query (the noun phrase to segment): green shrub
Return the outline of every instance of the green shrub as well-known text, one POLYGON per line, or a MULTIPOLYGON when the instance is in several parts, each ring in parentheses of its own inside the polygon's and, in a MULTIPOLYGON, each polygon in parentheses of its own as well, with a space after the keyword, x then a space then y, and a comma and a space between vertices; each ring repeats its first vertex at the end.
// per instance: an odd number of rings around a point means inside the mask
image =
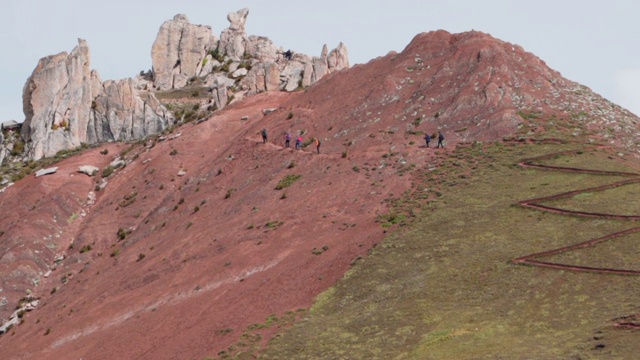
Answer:
POLYGON ((109 165, 103 169, 101 176, 104 178, 109 177, 113 173, 115 169, 113 166, 109 165))
POLYGON ((11 151, 11 155, 13 156, 17 156, 23 154, 25 146, 25 143, 21 141, 17 141, 14 145, 12 150, 11 151))
POLYGON ((274 189, 279 190, 281 190, 290 186, 296 181, 300 179, 303 175, 298 175, 290 174, 281 179, 274 189))
POLYGON ((225 195, 224 199, 227 199, 231 197, 232 193, 236 191, 236 189, 232 188, 230 189, 228 189, 225 195))
POLYGON ((121 241, 125 239, 126 239, 127 235, 130 234, 130 231, 128 231, 122 228, 119 228, 117 232, 118 239, 121 241))

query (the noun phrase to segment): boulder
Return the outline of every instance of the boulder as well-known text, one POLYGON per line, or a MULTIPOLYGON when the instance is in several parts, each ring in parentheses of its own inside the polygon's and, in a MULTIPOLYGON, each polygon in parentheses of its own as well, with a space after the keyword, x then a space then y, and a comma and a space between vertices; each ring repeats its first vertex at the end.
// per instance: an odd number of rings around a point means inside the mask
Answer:
POLYGON ((265 91, 275 91, 280 90, 280 70, 276 63, 269 63, 264 65, 265 75, 265 91))
POLYGON ((260 36, 256 36, 252 35, 247 38, 246 48, 246 52, 256 61, 260 63, 265 63, 276 62, 278 58, 278 50, 271 40, 266 37, 260 36))
POLYGON ((78 167, 78 172, 83 173, 87 175, 92 177, 93 176, 99 171, 99 168, 96 167, 91 165, 83 165, 78 167))
POLYGON ((234 78, 238 78, 247 75, 248 71, 246 68, 240 68, 233 72, 232 77, 234 78))
POLYGON ((191 24, 185 14, 177 14, 172 20, 168 20, 163 23, 159 30, 151 52, 155 87, 160 90, 165 90, 183 87, 187 82, 183 80, 188 79, 199 74, 202 67, 203 60, 208 52, 214 49, 217 44, 217 39, 213 34, 210 26, 191 24), (181 80, 175 85, 176 77, 181 80))
POLYGON ((4 131, 5 130, 13 130, 18 129, 20 128, 22 124, 19 123, 15 120, 7 120, 9 121, 5 121, 0 124, 0 129, 4 131))
POLYGON ((58 167, 53 167, 51 168, 42 169, 38 170, 35 174, 35 177, 38 177, 55 173, 57 171, 58 167))

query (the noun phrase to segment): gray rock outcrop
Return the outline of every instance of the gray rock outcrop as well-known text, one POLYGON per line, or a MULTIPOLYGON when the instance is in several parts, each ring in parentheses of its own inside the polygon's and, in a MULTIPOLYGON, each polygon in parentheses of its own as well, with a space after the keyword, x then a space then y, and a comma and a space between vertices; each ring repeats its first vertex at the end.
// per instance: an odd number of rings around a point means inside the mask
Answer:
POLYGON ((113 81, 109 80, 104 82, 92 103, 90 120, 88 125, 86 142, 90 144, 108 141, 125 141, 139 139, 162 131, 174 121, 174 117, 159 101, 152 92, 137 90, 136 79, 128 78, 123 80, 113 81))
POLYGON ((249 13, 249 9, 245 8, 236 12, 232 12, 227 15, 227 18, 231 25, 221 33, 220 40, 218 47, 218 51, 234 61, 239 61, 244 58, 247 40, 247 36, 245 32, 245 27, 246 19, 249 13))
POLYGON ((151 52, 155 87, 160 90, 165 90, 184 87, 188 79, 198 74, 202 68, 203 60, 209 51, 214 49, 217 44, 217 39, 213 34, 210 26, 190 24, 186 15, 178 14, 171 20, 165 21, 160 28, 151 52))
POLYGON ((326 75, 349 67, 347 48, 341 43, 331 51, 324 45, 319 58, 293 52, 291 56, 266 37, 246 35, 245 28, 249 10, 245 8, 228 14, 229 27, 221 32, 220 41, 213 34, 210 26, 191 24, 185 15, 179 14, 164 22, 159 30, 151 51, 153 69, 134 78, 103 82, 96 71, 90 69, 90 52, 86 41, 79 39, 77 47, 68 54, 64 52, 41 59, 23 88, 23 108, 26 118, 21 130, 21 135, 26 144, 25 158, 38 159, 55 155, 58 151, 106 141, 124 141, 142 138, 160 132, 177 121, 174 116, 154 95, 154 91, 180 89, 193 82, 204 88, 197 89, 209 95, 207 108, 220 109, 247 96, 266 91, 293 91, 310 86, 326 75))
POLYGON ((99 168, 96 167, 91 165, 81 165, 83 166, 79 166, 77 171, 80 173, 81 173, 85 174, 89 176, 93 176, 98 173, 99 169, 99 168))
POLYGON ((97 72, 90 70, 90 55, 89 48, 85 40, 79 39, 77 47, 69 54, 65 52, 41 59, 24 86, 23 95, 23 109, 26 118, 21 130, 21 134, 26 143, 26 156, 34 160, 55 155, 58 151, 77 147, 84 143, 89 144, 112 140, 127 140, 136 139, 160 131, 173 122, 174 118, 159 102, 152 94, 139 90, 134 79, 127 79, 116 82, 110 81, 102 83, 97 72))
POLYGON ((21 132, 24 140, 29 143, 28 156, 36 160, 46 156, 53 156, 58 150, 78 147, 85 139, 92 98, 91 87, 90 55, 88 46, 85 40, 79 39, 77 47, 69 54, 65 52, 40 59, 36 68, 28 79, 23 90, 23 109, 25 117, 21 132))

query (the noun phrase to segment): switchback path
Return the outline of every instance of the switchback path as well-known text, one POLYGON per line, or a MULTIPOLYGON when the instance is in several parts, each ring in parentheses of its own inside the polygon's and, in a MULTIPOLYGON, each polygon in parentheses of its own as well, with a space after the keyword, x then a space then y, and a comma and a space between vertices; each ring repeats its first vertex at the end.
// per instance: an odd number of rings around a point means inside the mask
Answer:
MULTIPOLYGON (((626 215, 568 210, 541 204, 547 201, 569 198, 584 193, 591 193, 615 188, 640 182, 640 174, 631 172, 621 172, 543 165, 538 162, 550 159, 556 156, 577 153, 577 150, 547 154, 522 160, 519 165, 525 168, 533 168, 543 170, 600 175, 607 175, 627 177, 628 179, 601 186, 588 188, 566 192, 549 196, 523 200, 516 204, 524 207, 558 214, 584 217, 606 219, 613 219, 625 221, 640 221, 640 215, 626 215)), ((640 276, 640 270, 572 265, 539 260, 541 258, 590 247, 631 234, 640 232, 640 227, 633 227, 628 229, 609 234, 598 238, 567 246, 519 257, 512 260, 513 264, 536 266, 555 269, 602 274, 610 274, 640 276)), ((613 320, 617 328, 636 329, 640 328, 640 318, 637 314, 613 320)))

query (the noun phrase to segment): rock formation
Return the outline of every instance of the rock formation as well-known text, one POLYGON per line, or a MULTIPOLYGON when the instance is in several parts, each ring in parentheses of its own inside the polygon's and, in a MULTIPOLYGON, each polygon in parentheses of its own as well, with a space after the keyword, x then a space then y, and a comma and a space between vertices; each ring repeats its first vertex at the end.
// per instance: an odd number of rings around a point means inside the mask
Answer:
POLYGON ((217 39, 212 34, 212 30, 210 26, 190 24, 186 15, 178 14, 171 20, 165 21, 160 28, 151 52, 154 76, 154 83, 157 89, 164 90, 184 87, 189 78, 199 74, 204 59, 208 52, 217 45, 217 39))
POLYGON ((97 72, 90 70, 90 55, 88 43, 80 38, 78 46, 69 54, 65 52, 55 55, 42 58, 24 86, 23 95, 23 108, 26 118, 22 128, 22 137, 27 143, 27 156, 34 160, 55 155, 60 150, 75 148, 83 143, 91 144, 103 141, 136 139, 161 130, 173 121, 173 117, 151 93, 143 93, 134 86, 136 80, 127 79, 116 82, 110 81, 102 83, 97 72))
POLYGON ((160 90, 177 89, 184 87, 189 79, 196 77, 205 78, 204 82, 210 89, 213 101, 219 109, 226 106, 227 99, 232 95, 240 97, 266 91, 293 91, 302 87, 308 87, 329 73, 349 68, 348 51, 342 42, 338 47, 329 52, 325 44, 319 57, 314 57, 296 53, 289 59, 284 56, 284 50, 275 46, 271 40, 263 36, 248 35, 245 31, 245 25, 250 10, 245 8, 228 14, 229 27, 222 31, 217 45, 208 26, 190 24, 185 15, 178 15, 162 24, 152 50, 154 81, 155 88, 160 90), (232 81, 218 81, 224 78, 232 81))
POLYGON ((137 79, 128 78, 120 81, 105 81, 92 103, 91 121, 87 130, 87 143, 97 143, 107 141, 122 141, 138 139, 161 131, 173 122, 173 116, 157 99, 151 92, 137 90, 137 79))
POLYGON ((53 156, 58 150, 78 147, 86 138, 86 131, 90 113, 92 96, 91 91, 91 84, 90 55, 88 46, 85 40, 79 39, 77 47, 69 54, 65 52, 40 59, 36 68, 28 79, 23 90, 23 109, 26 118, 22 128, 22 135, 26 142, 30 142, 29 156, 34 159, 39 159, 45 156, 53 156))
POLYGON ((179 14, 161 25, 151 51, 153 70, 133 78, 102 82, 97 72, 90 69, 90 52, 86 41, 79 39, 79 44, 70 54, 64 52, 41 59, 24 86, 23 95, 23 108, 26 118, 21 133, 26 143, 26 157, 36 160, 55 155, 59 150, 76 148, 84 143, 91 144, 107 141, 123 141, 141 138, 161 131, 176 121, 173 114, 155 97, 154 92, 180 89, 195 81, 206 86, 213 109, 221 109, 234 100, 265 91, 292 91, 310 86, 329 73, 349 67, 347 48, 342 44, 329 52, 325 44, 319 58, 297 53, 284 57, 285 50, 275 46, 269 38, 245 34, 245 25, 249 10, 245 8, 228 14, 229 27, 222 31, 219 41, 209 26, 191 24, 185 15, 179 14))

